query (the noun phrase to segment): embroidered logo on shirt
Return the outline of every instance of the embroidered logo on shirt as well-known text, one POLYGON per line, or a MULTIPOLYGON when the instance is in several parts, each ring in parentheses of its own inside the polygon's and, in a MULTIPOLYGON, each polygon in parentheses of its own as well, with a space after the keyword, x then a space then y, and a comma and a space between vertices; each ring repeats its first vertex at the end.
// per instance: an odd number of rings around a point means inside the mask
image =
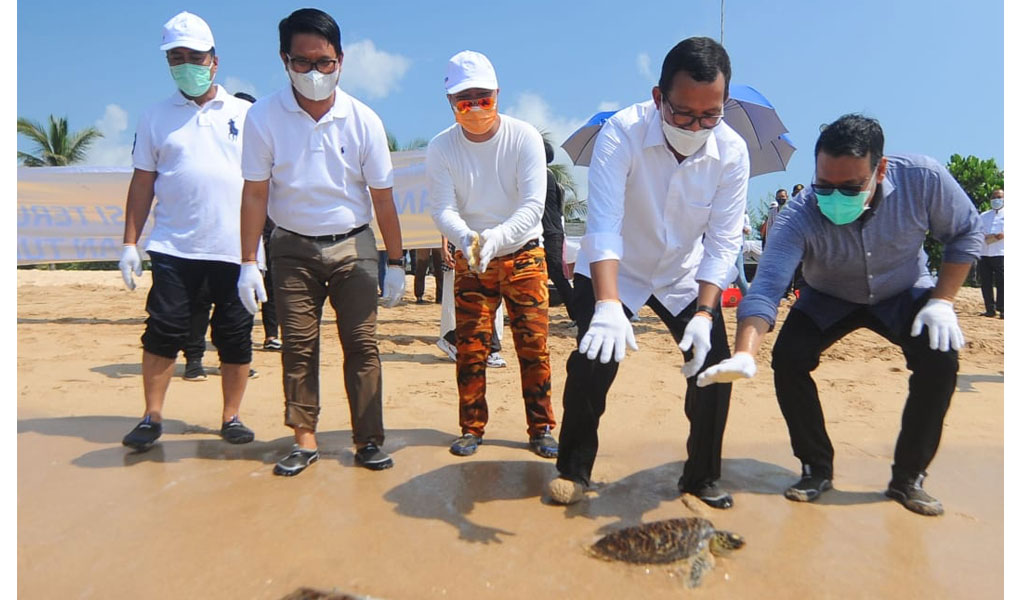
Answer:
POLYGON ((230 119, 228 122, 229 132, 229 136, 231 140, 236 140, 239 133, 238 129, 236 127, 234 119, 230 119))

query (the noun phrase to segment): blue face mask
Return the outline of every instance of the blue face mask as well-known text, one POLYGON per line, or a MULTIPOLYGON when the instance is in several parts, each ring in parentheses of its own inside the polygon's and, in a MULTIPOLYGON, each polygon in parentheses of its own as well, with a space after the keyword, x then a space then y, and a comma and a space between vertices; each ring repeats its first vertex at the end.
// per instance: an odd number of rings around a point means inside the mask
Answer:
POLYGON ((211 66, 199 65, 186 63, 170 67, 170 71, 173 78, 179 89, 186 95, 190 97, 196 98, 206 93, 212 83, 211 66))
POLYGON ((877 173, 877 169, 866 187, 856 194, 846 194, 842 189, 836 188, 827 195, 820 194, 815 189, 818 206, 823 215, 836 225, 845 225, 857 220, 868 208, 865 204, 872 192, 871 184, 877 173))

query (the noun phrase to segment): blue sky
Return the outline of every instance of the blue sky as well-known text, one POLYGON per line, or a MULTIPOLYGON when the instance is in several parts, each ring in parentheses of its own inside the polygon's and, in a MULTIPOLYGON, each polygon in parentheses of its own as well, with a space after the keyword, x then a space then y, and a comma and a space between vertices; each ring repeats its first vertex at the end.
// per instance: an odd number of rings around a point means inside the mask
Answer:
MULTIPOLYGON (((813 171, 812 149, 820 125, 850 111, 878 117, 886 132, 886 153, 909 152, 929 154, 944 162, 954 153, 994 159, 1003 167, 1003 3, 984 0, 963 3, 935 0, 778 1, 729 0, 726 4, 724 42, 732 61, 734 82, 754 86, 775 104, 798 149, 786 172, 751 179, 749 205, 779 188, 810 181, 813 171)), ((355 2, 320 6, 340 22, 346 58, 340 85, 372 107, 400 142, 431 137, 453 121, 441 87, 447 58, 461 49, 485 52, 495 64, 501 85, 500 109, 548 130, 558 142, 597 111, 648 99, 665 54, 676 42, 693 35, 720 36, 719 1, 634 4, 615 2, 541 2, 525 0, 505 3, 355 2)), ((211 24, 221 61, 217 81, 230 90, 265 95, 287 84, 278 55, 277 21, 306 3, 217 1, 202 5, 156 0, 145 2, 113 0, 100 4, 66 1, 19 3, 17 18, 17 115, 42 121, 51 113, 69 118, 72 129, 97 124, 108 136, 90 153, 90 164, 127 165, 134 127, 143 109, 173 92, 174 86, 159 48, 161 24, 182 9, 197 13, 211 24)))

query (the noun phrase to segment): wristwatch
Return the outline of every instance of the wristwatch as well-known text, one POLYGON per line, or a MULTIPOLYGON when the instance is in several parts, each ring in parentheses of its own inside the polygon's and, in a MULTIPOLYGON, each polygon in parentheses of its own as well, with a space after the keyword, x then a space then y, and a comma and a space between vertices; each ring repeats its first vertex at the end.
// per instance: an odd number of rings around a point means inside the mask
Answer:
POLYGON ((406 268, 406 259, 402 254, 401 258, 397 259, 388 258, 386 263, 390 266, 398 266, 402 268, 406 268))

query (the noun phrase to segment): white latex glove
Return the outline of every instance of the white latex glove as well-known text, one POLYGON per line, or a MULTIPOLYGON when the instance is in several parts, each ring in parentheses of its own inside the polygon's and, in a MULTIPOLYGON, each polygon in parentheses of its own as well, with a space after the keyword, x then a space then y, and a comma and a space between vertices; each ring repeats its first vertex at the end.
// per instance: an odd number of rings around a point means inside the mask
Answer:
POLYGON ((505 235, 500 225, 492 228, 484 230, 480 235, 479 243, 481 248, 479 252, 479 257, 477 269, 477 273, 483 273, 487 268, 490 261, 496 256, 496 252, 505 244, 505 235))
POLYGON ((918 313, 913 321, 910 334, 913 338, 919 335, 927 325, 929 336, 930 348, 934 350, 947 351, 951 348, 958 351, 964 344, 964 338, 951 302, 946 300, 938 299, 930 299, 918 313))
POLYGON ((132 291, 137 288, 132 275, 142 276, 142 261, 135 245, 133 244, 124 244, 123 249, 122 256, 118 263, 125 284, 128 290, 132 291))
POLYGON ((589 360, 594 360, 598 356, 601 363, 608 363, 611 358, 619 362, 625 358, 625 346, 629 346, 634 352, 638 350, 631 323, 624 312, 622 304, 618 301, 598 301, 595 306, 594 314, 589 327, 579 344, 578 351, 586 355, 589 360))
POLYGON ((699 313, 691 319, 685 329, 679 347, 683 351, 689 350, 693 347, 693 357, 683 365, 682 372, 685 378, 689 378, 695 375, 702 366, 711 346, 710 337, 712 325, 711 319, 699 313))
POLYGON ((756 373, 756 364, 753 356, 746 352, 737 352, 730 358, 708 368, 697 377, 697 387, 705 387, 709 385, 720 383, 729 383, 741 379, 752 378, 756 373))
POLYGON ((468 263, 469 270, 474 270, 478 263, 478 255, 480 251, 479 241, 480 237, 479 234, 473 231, 469 231, 460 241, 460 249, 468 263))
POLYGON ((394 308, 402 299, 406 285, 404 268, 400 266, 388 265, 384 281, 383 306, 387 308, 394 308))
POLYGON ((257 264, 249 264, 241 264, 240 273, 237 284, 238 293, 241 301, 245 308, 254 316, 258 311, 258 307, 256 299, 260 302, 266 302, 267 296, 262 275, 258 268, 257 264))

